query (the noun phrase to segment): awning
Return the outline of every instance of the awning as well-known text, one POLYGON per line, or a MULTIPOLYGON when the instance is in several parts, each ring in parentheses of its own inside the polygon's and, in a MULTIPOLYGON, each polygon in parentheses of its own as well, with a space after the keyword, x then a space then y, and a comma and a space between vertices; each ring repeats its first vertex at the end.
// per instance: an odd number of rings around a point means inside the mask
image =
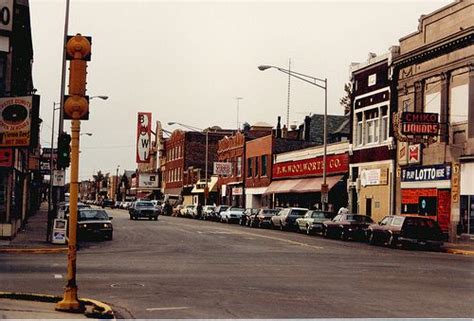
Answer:
POLYGON ((268 187, 264 194, 271 194, 286 193, 290 193, 295 186, 302 180, 298 179, 293 179, 291 180, 283 180, 273 181, 268 187))
POLYGON ((165 186, 164 192, 165 194, 170 195, 181 195, 182 189, 183 188, 166 188, 165 186))
MULTIPOLYGON (((200 180, 197 184, 196 183, 191 191, 192 194, 204 193, 205 184, 205 180, 200 180)), ((217 181, 218 181, 217 177, 211 177, 211 178, 208 184, 209 192, 217 192, 217 181)))
MULTIPOLYGON (((321 192, 321 184, 323 183, 323 179, 321 176, 316 178, 295 179, 289 180, 283 180, 273 181, 266 190, 264 194, 270 194, 293 193, 298 193, 321 192)), ((335 184, 341 180, 343 176, 339 175, 340 176, 330 176, 326 177, 326 182, 330 190, 335 184)))
MULTIPOLYGON (((321 192, 321 185, 323 184, 323 180, 322 176, 317 178, 313 178, 301 179, 300 181, 294 188, 291 192, 296 193, 321 192)), ((328 186, 329 190, 338 182, 342 179, 343 175, 339 176, 327 176, 326 179, 326 183, 328 186)))

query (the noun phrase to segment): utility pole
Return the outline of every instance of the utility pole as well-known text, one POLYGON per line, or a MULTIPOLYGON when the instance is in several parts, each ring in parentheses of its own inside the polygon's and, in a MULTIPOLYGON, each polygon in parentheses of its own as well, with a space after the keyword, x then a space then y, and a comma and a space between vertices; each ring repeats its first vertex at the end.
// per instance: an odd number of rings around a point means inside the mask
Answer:
POLYGON ((243 97, 237 97, 235 98, 237 101, 237 124, 236 128, 238 131, 240 127, 239 112, 240 105, 239 103, 241 99, 242 101, 243 97))

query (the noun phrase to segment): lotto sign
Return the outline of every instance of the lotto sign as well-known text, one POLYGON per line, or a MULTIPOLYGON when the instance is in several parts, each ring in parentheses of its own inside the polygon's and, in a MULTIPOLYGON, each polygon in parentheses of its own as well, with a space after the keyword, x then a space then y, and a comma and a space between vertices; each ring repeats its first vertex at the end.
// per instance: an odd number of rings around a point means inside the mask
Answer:
POLYGON ((151 121, 152 113, 147 113, 141 112, 138 113, 137 134, 137 140, 136 163, 148 163, 150 155, 151 135, 151 121))
POLYGON ((25 147, 30 145, 31 126, 32 118, 32 97, 15 97, 11 98, 0 98, 0 147, 10 147, 21 146, 25 147))

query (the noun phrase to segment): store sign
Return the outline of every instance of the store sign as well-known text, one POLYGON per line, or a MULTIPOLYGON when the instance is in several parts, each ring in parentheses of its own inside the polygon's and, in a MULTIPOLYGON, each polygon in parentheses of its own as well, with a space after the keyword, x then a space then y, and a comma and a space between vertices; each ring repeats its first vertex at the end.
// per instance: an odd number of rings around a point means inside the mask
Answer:
POLYGON ((13 164, 13 150, 11 149, 0 149, 0 167, 11 167, 13 164))
POLYGON ((214 162, 213 167, 213 173, 214 175, 227 176, 231 176, 232 174, 232 163, 228 162, 214 162))
MULTIPOLYGON (((310 176, 316 175, 320 177, 323 173, 323 156, 319 157, 296 161, 277 163, 273 165, 273 178, 278 178, 310 176)), ((326 161, 326 174, 346 173, 349 169, 349 158, 347 153, 344 154, 332 155, 327 156, 326 161)))
POLYGON ((419 182, 424 181, 451 180, 451 165, 433 165, 431 166, 423 166, 411 167, 402 169, 401 178, 401 182, 411 182, 415 181, 419 182))
POLYGON ((451 203, 456 205, 459 201, 460 185, 460 164, 456 162, 453 163, 453 168, 451 180, 451 203))
POLYGON ((6 31, 10 32, 12 31, 13 11, 13 0, 0 0, 0 30, 2 31, 6 31))
POLYGON ((158 175, 156 174, 144 173, 140 173, 139 176, 138 183, 138 187, 141 188, 158 188, 158 175))
POLYGON ((0 98, 0 147, 25 147, 30 145, 30 141, 32 117, 32 97, 14 97, 10 98, 0 98))
POLYGON ((439 128, 438 115, 437 113, 427 113, 407 112, 403 112, 401 119, 401 130, 402 134, 407 135, 419 135, 434 136, 438 135, 439 128))
POLYGON ((379 169, 363 169, 360 176, 361 180, 361 185, 365 187, 365 186, 372 185, 386 185, 388 180, 388 169, 386 168, 380 169, 382 168, 377 168, 379 169))
POLYGON ((409 145, 408 159, 409 164, 419 164, 421 161, 421 144, 417 144, 415 145, 409 145))
POLYGON ((137 138, 136 161, 138 163, 149 163, 151 144, 151 122, 152 114, 150 113, 140 112, 138 113, 137 132, 137 138))
POLYGON ((243 188, 241 187, 233 187, 232 190, 232 195, 243 195, 243 188))

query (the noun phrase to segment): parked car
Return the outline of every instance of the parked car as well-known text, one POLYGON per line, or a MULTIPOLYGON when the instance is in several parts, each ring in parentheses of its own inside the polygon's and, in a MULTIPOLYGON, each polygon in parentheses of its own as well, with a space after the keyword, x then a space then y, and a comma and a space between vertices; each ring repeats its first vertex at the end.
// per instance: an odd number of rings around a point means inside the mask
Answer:
POLYGON ((365 239, 366 234, 366 230, 373 221, 369 216, 358 214, 352 214, 349 213, 345 214, 339 214, 335 216, 332 220, 323 222, 323 228, 322 232, 324 237, 339 238, 343 240, 348 240, 350 239, 354 240, 358 239, 361 240, 365 239))
POLYGON ((156 200, 155 200, 150 201, 154 204, 155 210, 156 208, 161 215, 162 212, 162 206, 160 201, 156 200))
POLYGON ((213 212, 214 212, 215 208, 215 206, 209 205, 204 205, 203 208, 202 213, 204 221, 205 220, 210 220, 213 212))
POLYGON ((282 209, 279 213, 271 218, 271 224, 273 228, 278 228, 281 230, 296 229, 296 219, 304 216, 308 210, 307 208, 297 208, 286 208, 282 209))
POLYGON ((443 243, 444 236, 441 229, 436 221, 430 218, 418 216, 408 216, 394 215, 392 216, 387 216, 378 223, 369 225, 366 233, 368 242, 373 245, 380 244, 387 245, 391 247, 396 247, 400 244, 404 247, 408 247, 411 245, 428 247, 434 249, 438 249, 443 243))
POLYGON ((115 202, 113 200, 109 199, 104 199, 101 204, 101 206, 102 208, 109 207, 113 209, 115 206, 115 202))
POLYGON ((276 215, 282 210, 280 209, 260 209, 258 213, 253 219, 250 223, 250 226, 256 226, 260 228, 267 227, 271 226, 271 218, 276 215))
MULTIPOLYGON (((69 210, 70 212, 69 206, 70 206, 69 202, 60 202, 58 205, 57 213, 57 217, 62 218, 67 218, 69 215, 69 210)), ((83 202, 78 202, 77 205, 78 210, 82 209, 83 208, 90 208, 90 205, 82 203, 83 202)))
POLYGON ((216 221, 220 221, 221 219, 221 213, 227 210, 230 207, 227 205, 220 205, 215 208, 215 209, 212 213, 212 220, 216 221))
POLYGON ((79 240, 89 240, 99 238, 103 239, 112 240, 113 238, 113 226, 111 221, 112 217, 108 216, 107 212, 103 209, 81 208, 78 212, 77 235, 79 240))
POLYGON ((258 214, 259 210, 260 209, 254 208, 246 208, 243 213, 239 222, 240 225, 246 226, 250 226, 250 223, 254 216, 258 214))
POLYGON ((178 205, 177 205, 173 208, 173 212, 172 216, 181 216, 181 212, 184 208, 184 205, 180 204, 178 205))
POLYGON ((244 210, 243 208, 233 207, 229 207, 226 211, 222 212, 221 211, 220 217, 221 215, 220 221, 223 222, 230 223, 235 222, 239 222, 239 221, 243 214, 244 210))
POLYGON ((326 212, 319 210, 309 210, 304 217, 298 218, 296 221, 299 231, 304 232, 308 234, 312 234, 322 232, 323 222, 334 218, 336 214, 332 212, 326 212))
POLYGON ((182 213, 183 216, 188 217, 194 217, 196 212, 196 205, 186 205, 183 210, 182 213))
POLYGON ((133 204, 129 209, 130 220, 141 218, 147 218, 150 220, 155 219, 153 220, 158 220, 159 213, 157 209, 156 209, 151 201, 137 201, 133 203, 133 204))

